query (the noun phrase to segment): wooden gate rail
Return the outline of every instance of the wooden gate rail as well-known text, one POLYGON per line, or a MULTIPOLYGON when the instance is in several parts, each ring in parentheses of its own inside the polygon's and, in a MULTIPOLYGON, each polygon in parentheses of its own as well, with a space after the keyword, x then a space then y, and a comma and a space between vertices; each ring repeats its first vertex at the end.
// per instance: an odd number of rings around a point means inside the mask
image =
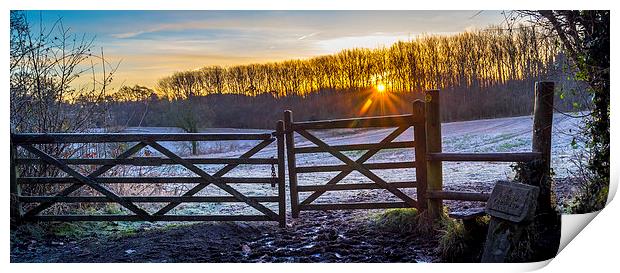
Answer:
MULTIPOLYGON (((536 152, 519 152, 515 153, 431 153, 427 154, 427 160, 432 161, 471 162, 527 162, 542 159, 542 153, 536 152)), ((428 191, 428 199, 444 200, 477 201, 486 202, 491 194, 485 193, 460 191, 428 191)))
POLYGON ((492 162, 526 162, 541 159, 542 157, 542 153, 532 152, 522 152, 520 153, 428 153, 427 158, 430 161, 450 161, 467 162, 465 161, 473 162, 477 161, 492 162))
POLYGON ((411 114, 401 115, 382 116, 358 118, 340 119, 317 121, 295 122, 290 124, 292 130, 301 130, 336 129, 367 128, 384 128, 406 126, 410 126, 414 124, 421 124, 425 121, 419 116, 415 116, 411 114))
POLYGON ((364 163, 381 150, 387 149, 410 148, 416 148, 416 160, 425 159, 425 140, 418 135, 424 135, 424 102, 419 101, 414 104, 414 114, 316 121, 293 122, 292 111, 285 111, 284 116, 291 200, 292 216, 297 218, 300 211, 309 210, 356 209, 370 209, 412 207, 423 208, 426 202, 424 193, 418 195, 418 200, 413 199, 401 191, 402 188, 425 188, 425 166, 422 166, 422 172, 416 172, 416 181, 396 182, 386 182, 371 171, 379 169, 418 168, 425 164, 417 164, 415 160, 403 162, 371 163, 364 163), (343 129, 345 128, 394 128, 396 129, 378 143, 366 144, 328 145, 307 130, 343 129), (312 203, 327 191, 337 191, 361 190, 364 189, 385 189, 399 198, 401 202, 336 203, 324 203, 318 204, 312 203), (296 154, 327 153, 343 162, 343 165, 296 166, 296 154), (297 173, 315 173, 317 172, 340 172, 323 185, 298 185, 297 173), (357 171, 372 181, 372 183, 337 184, 353 171, 357 171), (413 126, 416 138, 412 141, 393 141, 409 128, 413 126), (307 147, 295 147, 294 136, 295 132, 315 145, 307 147), (367 151, 354 161, 342 153, 344 151, 367 151), (299 202, 299 192, 312 192, 309 196, 299 202))
POLYGON ((284 123, 279 121, 277 131, 273 133, 245 134, 210 134, 198 133, 162 134, 11 134, 11 162, 12 166, 11 185, 12 217, 27 221, 277 221, 283 227, 286 222, 285 208, 284 151, 284 123), (223 141, 226 140, 256 140, 261 142, 237 158, 183 158, 158 143, 162 141, 223 141), (120 142, 138 142, 115 158, 55 158, 33 145, 72 143, 117 143, 120 142), (194 203, 196 202, 216 203, 233 202, 242 202, 259 211, 262 215, 168 215, 167 213, 182 203, 194 203), (197 184, 180 196, 119 196, 104 184, 126 184, 138 183, 143 184, 190 183, 197 184), (39 215, 56 203, 116 203, 134 213, 133 215, 39 215), (107 171, 118 165, 147 166, 176 165, 183 166, 197 176, 183 177, 100 177, 107 171), (222 177, 241 164, 248 165, 268 165, 277 166, 278 172, 269 177, 222 177), (18 165, 46 164, 54 166, 63 171, 67 176, 61 177, 19 177, 18 165), (270 184, 278 187, 278 196, 246 196, 228 184, 270 184), (72 184, 54 195, 48 196, 25 196, 21 194, 21 185, 39 185, 54 184, 72 184), (194 196, 211 183, 231 195, 229 196, 194 196), (275 158, 250 158, 274 142, 277 142, 275 158), (164 207, 153 213, 149 213, 134 203, 168 203, 164 207), (91 188, 104 196, 69 196, 84 186, 91 188), (73 169, 71 165, 100 165, 95 171, 85 175, 73 169), (150 156, 133 156, 148 145, 166 157, 150 156), (199 168, 197 164, 206 165, 226 165, 212 175, 199 168), (15 151, 17 147, 24 149, 32 156, 25 158, 18 158, 15 151), (40 203, 27 211, 22 212, 22 203, 40 203), (277 213, 266 207, 261 203, 278 203, 277 213))
POLYGON ((52 133, 48 134, 44 133, 21 133, 19 134, 11 134, 11 139, 14 144, 46 144, 69 143, 102 143, 125 142, 156 141, 214 141, 237 140, 267 140, 273 137, 271 133, 171 133, 167 134, 155 133, 142 133, 138 134, 134 133, 52 133))

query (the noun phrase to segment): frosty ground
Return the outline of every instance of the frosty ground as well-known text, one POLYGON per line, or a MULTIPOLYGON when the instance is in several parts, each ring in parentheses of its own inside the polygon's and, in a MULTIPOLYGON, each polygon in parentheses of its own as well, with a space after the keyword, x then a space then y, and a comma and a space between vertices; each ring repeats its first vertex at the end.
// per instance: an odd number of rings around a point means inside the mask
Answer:
MULTIPOLYGON (((274 223, 198 223, 194 224, 166 223, 116 223, 92 224, 90 229, 80 226, 83 232, 78 235, 61 233, 42 235, 27 229, 20 229, 11 233, 11 262, 118 262, 125 261, 148 262, 360 262, 368 261, 381 262, 424 262, 436 260, 433 243, 410 236, 401 236, 373 228, 373 217, 382 210, 358 211, 302 212, 298 219, 290 219, 286 229, 280 229, 274 223)), ((497 119, 447 123, 442 125, 443 152, 522 152, 531 150, 532 117, 513 117, 497 119)), ((554 118, 552 149, 552 167, 555 173, 555 188, 558 201, 561 207, 576 189, 581 149, 582 142, 572 143, 581 120, 557 114, 554 118)), ((489 192, 496 181, 509 179, 514 175, 508 163, 468 162, 445 162, 443 166, 444 188, 450 190, 489 192)), ((346 129, 311 132, 329 144, 377 143, 394 129, 346 129)), ((383 190, 330 191, 314 202, 318 203, 383 201, 398 201, 391 193, 383 190)), ((237 157, 258 143, 251 141, 199 142, 200 157, 237 157)), ((228 204, 192 204, 179 206, 171 214, 258 214, 246 204, 228 204)), ((382 150, 371 158, 367 163, 413 161, 414 149, 382 150)), ((143 167, 127 172, 144 176, 194 176, 183 167, 143 167)), ((327 165, 343 164, 327 153, 297 155, 298 166, 327 165)), ((415 181, 415 169, 373 171, 388 182, 415 181)), ((269 177, 272 169, 267 165, 259 168, 241 165, 227 175, 231 177, 269 177)), ((234 185, 236 189, 247 195, 274 195, 278 192, 269 185, 234 185)), ((299 185, 322 185, 338 173, 299 174, 299 185)), ((174 128, 129 128, 124 132, 149 133, 181 132, 174 128)), ((161 143, 165 146, 190 158, 190 143, 161 143)), ((464 202, 446 201, 450 211, 484 204, 479 202, 464 202)), ((359 173, 353 172, 340 183, 372 182, 359 173)), ((211 185, 198 195, 227 195, 223 190, 211 185)), ((267 132, 270 130, 206 129, 205 132, 267 132)), ((193 185, 177 185, 173 188, 163 188, 164 192, 175 194, 181 193, 193 185)), ((271 145, 254 157, 275 157, 275 145, 271 145)), ((395 141, 408 141, 414 138, 410 128, 395 141)), ((300 136, 296 136, 297 147, 314 146, 300 136)), ((224 165, 203 165, 203 169, 211 174, 224 165)), ((365 151, 344 153, 352 159, 359 158, 365 151)), ((415 198, 415 189, 403 190, 415 198)), ((65 228, 76 227, 69 224, 58 224, 65 228)), ((276 204, 269 204, 270 209, 276 210, 276 204)), ((158 206, 150 206, 149 211, 157 210, 158 206)), ((301 194, 300 201, 308 195, 301 194)))

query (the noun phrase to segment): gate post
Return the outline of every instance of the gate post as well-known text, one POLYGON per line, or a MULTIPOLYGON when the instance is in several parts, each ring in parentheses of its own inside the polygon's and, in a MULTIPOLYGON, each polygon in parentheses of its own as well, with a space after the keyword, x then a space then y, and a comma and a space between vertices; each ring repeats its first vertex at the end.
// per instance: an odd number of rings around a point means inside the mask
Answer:
POLYGON ((18 198, 20 194, 20 188, 17 182, 18 173, 17 172, 17 167, 15 161, 17 156, 16 151, 16 147, 11 140, 10 147, 10 214, 11 224, 19 224, 21 220, 22 210, 21 204, 18 198))
POLYGON ((538 180, 543 183, 539 184, 540 192, 538 199, 538 204, 540 212, 549 212, 552 210, 550 177, 551 153, 552 124, 553 120, 554 90, 554 82, 536 82, 535 87, 534 118, 533 126, 532 151, 542 153, 541 176, 538 180))
POLYGON ((428 208, 427 189, 427 157, 426 147, 425 108, 425 103, 421 100, 416 100, 413 104, 413 112, 414 120, 421 120, 422 122, 413 122, 415 153, 416 180, 417 184, 416 193, 418 201, 418 208, 420 211, 424 211, 428 208))
POLYGON ((285 183, 285 164, 284 160, 285 156, 285 146, 284 139, 285 125, 283 120, 278 120, 276 127, 277 150, 278 170, 278 198, 279 202, 278 204, 280 217, 279 222, 280 227, 286 227, 286 201, 285 194, 286 196, 285 183))
POLYGON ((299 207, 297 185, 297 174, 295 168, 296 168, 295 151, 293 124, 293 115, 291 110, 286 110, 284 113, 285 133, 286 139, 286 147, 287 159, 289 175, 289 187, 291 198, 291 214, 293 218, 297 218, 299 215, 299 207))
MULTIPOLYGON (((426 135, 426 153, 442 153, 442 143, 441 124, 440 113, 439 90, 427 90, 425 93, 425 113, 426 135)), ((427 188, 427 192, 439 191, 443 191, 442 170, 442 161, 427 161, 427 179, 428 183, 427 188)), ((443 200, 434 198, 432 199, 428 199, 428 206, 429 216, 433 219, 439 219, 443 211, 443 200)))

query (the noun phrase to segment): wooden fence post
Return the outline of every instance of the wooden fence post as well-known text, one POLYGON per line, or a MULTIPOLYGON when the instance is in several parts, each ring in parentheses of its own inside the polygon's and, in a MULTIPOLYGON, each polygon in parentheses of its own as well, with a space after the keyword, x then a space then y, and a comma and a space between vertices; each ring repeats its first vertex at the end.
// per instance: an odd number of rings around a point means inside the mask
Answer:
MULTIPOLYGON (((439 90, 428 90, 425 94, 425 113, 426 135, 426 153, 442 153, 442 143, 441 124, 440 113, 439 90)), ((442 161, 427 161, 427 192, 438 191, 443 191, 442 170, 442 161)), ((439 218, 443 212, 443 200, 436 198, 428 199, 428 207, 429 215, 434 219, 439 219, 439 218)))
POLYGON ((284 137, 285 127, 284 121, 278 120, 276 128, 277 149, 278 171, 278 190, 279 210, 279 214, 280 218, 279 223, 280 227, 286 227, 286 201, 285 194, 286 196, 285 181, 285 143, 284 137))
POLYGON ((293 218, 297 218, 299 215, 299 205, 298 201, 297 180, 297 174, 295 169, 296 165, 295 155, 294 132, 292 127, 293 121, 293 114, 291 110, 286 110, 284 113, 285 133, 286 139, 286 145, 287 159, 289 175, 289 187, 291 198, 291 214, 293 218))
POLYGON ((548 212, 552 210, 551 197, 551 187, 549 178, 551 162, 551 148, 552 128, 553 116, 554 94, 554 82, 536 82, 535 90, 534 116, 532 146, 532 151, 542 153, 541 176, 538 182, 540 189, 538 200, 539 211, 544 212, 548 212))
MULTIPOLYGON (((413 124, 414 135, 415 151, 416 180, 417 184, 416 190, 418 201, 418 208, 420 211, 424 211, 428 208, 427 189, 427 173, 426 132, 425 123, 419 124, 413 124)), ((416 100, 413 104, 413 111, 414 119, 425 120, 425 103, 421 100, 416 100)))
POLYGON ((18 171, 15 162, 17 155, 16 151, 16 147, 11 141, 10 148, 10 216, 12 224, 19 224, 21 220, 22 210, 21 204, 18 198, 20 194, 20 188, 17 182, 18 175, 18 171))

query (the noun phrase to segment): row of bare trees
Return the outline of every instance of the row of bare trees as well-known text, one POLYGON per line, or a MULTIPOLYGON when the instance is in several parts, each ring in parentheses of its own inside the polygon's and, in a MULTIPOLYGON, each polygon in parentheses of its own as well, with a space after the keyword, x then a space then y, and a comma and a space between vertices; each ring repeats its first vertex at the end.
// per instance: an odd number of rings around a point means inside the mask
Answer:
POLYGON ((368 49, 360 48, 346 49, 336 54, 320 56, 304 60, 292 60, 272 63, 243 65, 229 67, 211 66, 196 70, 178 72, 159 81, 157 88, 160 96, 170 99, 181 99, 212 94, 240 94, 254 96, 267 93, 277 97, 292 95, 302 96, 321 90, 347 90, 367 88, 380 82, 386 85, 388 90, 394 92, 410 92, 428 89, 475 88, 484 88, 517 80, 540 78, 558 66, 557 57, 561 50, 557 41, 532 27, 522 26, 508 30, 492 28, 453 35, 426 35, 410 41, 396 43, 388 48, 368 49))

